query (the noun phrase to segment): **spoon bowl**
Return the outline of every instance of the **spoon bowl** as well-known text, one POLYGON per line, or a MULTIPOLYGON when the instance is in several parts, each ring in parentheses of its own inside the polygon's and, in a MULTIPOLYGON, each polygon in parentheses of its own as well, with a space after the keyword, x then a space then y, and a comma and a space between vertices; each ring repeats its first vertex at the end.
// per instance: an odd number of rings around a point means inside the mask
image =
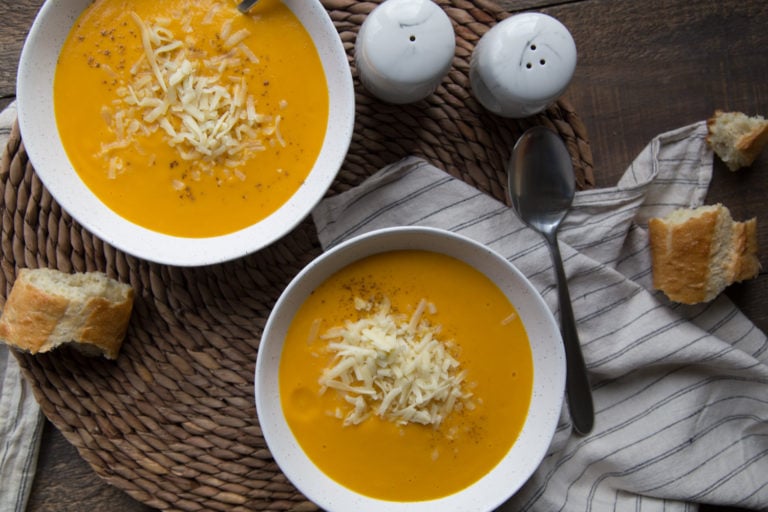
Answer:
POLYGON ((511 160, 508 174, 510 199, 515 210, 525 223, 540 232, 555 231, 568 212, 575 194, 575 182, 570 155, 559 137, 551 131, 543 127, 534 127, 525 132, 516 145, 511 160))
POLYGON ((594 412, 591 391, 584 362, 557 239, 558 228, 570 209, 575 193, 575 178, 570 155, 560 137, 547 128, 539 126, 527 130, 516 143, 508 168, 508 192, 513 208, 525 224, 542 234, 549 246, 556 273, 562 335, 566 354, 566 392, 574 431, 582 435, 590 433, 594 422, 594 412))

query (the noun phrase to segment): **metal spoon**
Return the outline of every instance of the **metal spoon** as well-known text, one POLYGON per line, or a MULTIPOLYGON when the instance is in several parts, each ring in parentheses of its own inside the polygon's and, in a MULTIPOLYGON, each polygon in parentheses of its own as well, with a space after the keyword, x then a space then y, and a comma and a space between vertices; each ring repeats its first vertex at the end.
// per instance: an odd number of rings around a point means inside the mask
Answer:
POLYGON ((508 168, 509 196, 514 209, 523 222, 543 235, 549 245, 556 273, 562 335, 566 354, 566 391, 574 432, 583 435, 590 432, 594 422, 594 414, 591 390, 586 371, 557 239, 557 229, 570 208, 575 192, 575 179, 570 155, 562 139, 549 129, 539 126, 527 130, 515 144, 508 168))
POLYGON ((248 13, 252 6, 256 4, 259 0, 243 0, 238 4, 237 9, 242 13, 248 13))

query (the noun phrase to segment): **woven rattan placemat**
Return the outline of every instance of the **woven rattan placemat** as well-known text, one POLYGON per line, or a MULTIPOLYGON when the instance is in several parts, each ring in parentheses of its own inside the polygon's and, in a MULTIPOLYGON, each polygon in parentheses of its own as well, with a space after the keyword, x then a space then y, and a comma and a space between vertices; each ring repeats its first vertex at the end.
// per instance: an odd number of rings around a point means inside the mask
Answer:
MULTIPOLYGON (((224 264, 198 268, 179 268, 150 263, 124 254, 89 233, 63 211, 40 182, 28 160, 17 126, 0 163, 0 206, 2 214, 2 252, 0 288, 3 303, 20 267, 49 267, 67 271, 102 271, 134 286, 137 300, 126 340, 117 362, 87 358, 68 348, 41 355, 15 354, 46 416, 78 450, 101 477, 147 505, 166 510, 311 510, 315 508, 283 476, 265 446, 256 415, 253 396, 253 375, 260 336, 270 309, 289 280, 320 251, 311 220, 306 220, 284 238, 258 253, 224 264)), ((439 1, 455 24, 457 45, 453 68, 435 95, 414 105, 390 106, 371 98, 356 81, 357 118, 350 152, 329 194, 353 187, 380 168, 408 155, 417 155, 497 198, 504 200, 504 166, 516 138, 529 126, 543 123, 564 137, 573 158, 580 189, 593 186, 591 153, 583 125, 566 101, 559 101, 540 115, 518 121, 501 119, 484 111, 471 95, 467 77, 472 49, 485 31, 507 15, 498 5, 480 0, 439 1)), ((353 65, 354 41, 360 25, 377 3, 348 0, 324 0, 353 65)))

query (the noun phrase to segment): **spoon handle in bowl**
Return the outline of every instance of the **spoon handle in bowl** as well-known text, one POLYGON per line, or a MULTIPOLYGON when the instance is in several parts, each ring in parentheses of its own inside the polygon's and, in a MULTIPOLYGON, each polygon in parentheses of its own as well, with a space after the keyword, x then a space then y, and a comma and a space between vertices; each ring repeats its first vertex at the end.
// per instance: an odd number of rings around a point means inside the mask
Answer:
POLYGON ((561 332, 563 339, 566 357, 566 394, 574 431, 578 434, 585 435, 591 431, 594 423, 594 411, 591 390, 581 349, 566 278, 556 236, 552 235, 547 237, 551 252, 555 269, 560 310, 561 332))
POLYGON ((256 4, 258 0, 242 0, 238 5, 237 7, 240 12, 244 14, 249 12, 250 9, 256 4))

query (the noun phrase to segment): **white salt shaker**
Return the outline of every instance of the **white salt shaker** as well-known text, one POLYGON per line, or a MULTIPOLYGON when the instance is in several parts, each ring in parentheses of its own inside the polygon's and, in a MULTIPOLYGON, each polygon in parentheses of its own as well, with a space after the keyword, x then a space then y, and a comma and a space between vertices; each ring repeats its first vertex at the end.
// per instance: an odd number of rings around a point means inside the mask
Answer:
POLYGON ((432 94, 449 70, 455 53, 455 34, 450 19, 440 7, 430 0, 386 0, 372 11, 364 21, 358 34, 355 47, 355 60, 359 77, 364 87, 381 99, 390 103, 401 104, 416 102, 432 94))
POLYGON ((576 45, 568 29, 555 18, 541 13, 525 13, 512 16, 498 23, 483 35, 473 52, 470 65, 470 80, 473 94, 485 108, 498 115, 511 118, 522 118, 541 112, 564 92, 571 80, 576 66, 577 56, 576 45))

